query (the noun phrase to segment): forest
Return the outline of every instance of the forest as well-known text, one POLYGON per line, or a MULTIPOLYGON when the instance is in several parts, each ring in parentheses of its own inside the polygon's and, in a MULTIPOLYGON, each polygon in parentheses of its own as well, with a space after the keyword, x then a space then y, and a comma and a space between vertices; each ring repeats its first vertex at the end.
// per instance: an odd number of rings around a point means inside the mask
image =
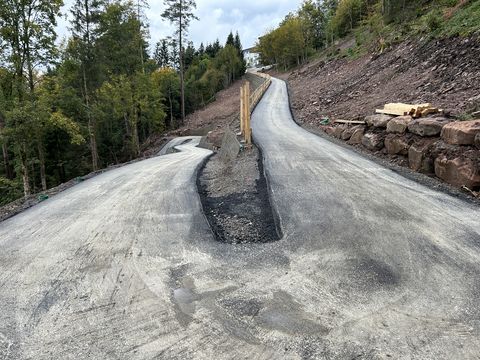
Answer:
POLYGON ((2 148, 2 165, 0 169, 0 205, 47 189, 90 172, 137 158, 141 154, 142 146, 149 138, 183 125, 186 115, 204 106, 215 99, 215 94, 243 75, 245 71, 240 36, 229 33, 225 43, 201 44, 197 49, 188 39, 188 24, 195 19, 195 2, 191 0, 165 0, 166 10, 161 16, 177 30, 169 38, 159 39, 154 49, 149 49, 149 25, 145 15, 146 2, 122 0, 76 0, 69 10, 70 19, 68 38, 60 43, 56 32, 57 22, 64 11, 62 0, 0 0, 0 144, 2 148))

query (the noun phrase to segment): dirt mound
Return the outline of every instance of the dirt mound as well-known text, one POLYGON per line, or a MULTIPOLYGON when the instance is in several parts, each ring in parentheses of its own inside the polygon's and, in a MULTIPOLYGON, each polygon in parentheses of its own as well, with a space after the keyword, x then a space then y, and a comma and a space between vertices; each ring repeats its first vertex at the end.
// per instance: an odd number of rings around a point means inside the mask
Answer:
POLYGON ((465 113, 480 110, 480 49, 480 39, 450 38, 436 41, 420 40, 412 40, 402 43, 384 54, 367 55, 355 60, 341 59, 311 63, 291 73, 289 81, 293 95, 292 106, 300 122, 317 125, 325 115, 334 118, 358 119, 373 113, 375 109, 389 102, 422 103, 429 102, 445 110, 453 116, 460 116, 465 113))

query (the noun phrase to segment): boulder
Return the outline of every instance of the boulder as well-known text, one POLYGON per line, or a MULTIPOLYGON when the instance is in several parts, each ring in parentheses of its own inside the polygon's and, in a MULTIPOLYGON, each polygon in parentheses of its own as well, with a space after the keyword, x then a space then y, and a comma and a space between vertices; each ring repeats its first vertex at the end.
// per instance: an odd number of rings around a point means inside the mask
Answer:
POLYGON ((431 144, 414 144, 408 149, 408 154, 409 166, 412 170, 417 171, 424 173, 430 174, 434 172, 434 163, 432 159, 428 154, 428 150, 431 144))
POLYGON ((363 143, 362 142, 364 135, 365 131, 365 127, 361 126, 355 130, 351 136, 349 142, 348 140, 348 144, 354 145, 358 145, 363 143))
POLYGON ((390 133, 398 133, 402 134, 406 132, 408 126, 413 120, 414 119, 410 116, 401 116, 393 119, 388 122, 387 127, 387 132, 390 133))
POLYGON ((461 157, 458 157, 454 159, 449 159, 444 155, 439 157, 435 161, 435 172, 436 176, 448 183, 455 186, 465 186, 471 189, 474 189, 480 187, 480 166, 470 159, 461 157))
POLYGON ((382 114, 375 114, 377 115, 372 115, 365 117, 365 121, 368 126, 376 128, 386 128, 389 121, 393 119, 393 117, 388 115, 382 114))
POLYGON ((475 145, 479 150, 480 148, 480 133, 476 135, 475 140, 475 145))
POLYGON ((385 139, 385 147, 387 151, 388 154, 395 155, 397 154, 406 155, 408 154, 409 147, 410 147, 407 141, 404 137, 391 134, 389 134, 385 139))
POLYGON ((225 132, 224 130, 215 130, 209 132, 206 137, 207 142, 211 143, 216 148, 220 148, 222 144, 223 139, 225 132))
POLYGON ((341 126, 335 127, 335 129, 332 135, 336 138, 341 139, 343 133, 346 129, 346 127, 342 125, 341 126))
POLYGON ((222 140, 222 144, 219 153, 219 155, 223 162, 227 163, 235 160, 240 152, 241 150, 241 145, 237 138, 236 134, 231 130, 227 129, 224 135, 222 140))
POLYGON ((373 133, 368 133, 363 136, 362 140, 362 144, 368 149, 373 151, 382 149, 384 146, 384 138, 382 135, 373 133))
POLYGON ((428 118, 413 120, 408 126, 408 131, 414 134, 424 137, 439 136, 444 126, 450 122, 447 118, 428 118))
POLYGON ((441 133, 442 138, 449 144, 460 145, 474 145, 476 136, 480 133, 480 120, 474 120, 472 121, 462 121, 452 122, 444 126, 441 133))
MULTIPOLYGON (((341 139, 345 141, 349 140, 352 136, 358 129, 362 129, 363 131, 364 127, 362 126, 352 126, 354 127, 349 127, 342 133, 341 138, 341 139)), ((360 141, 361 143, 361 138, 360 141)), ((362 135, 363 137, 363 134, 362 135)))
POLYGON ((323 128, 324 130, 327 134, 332 136, 335 130, 336 129, 332 126, 326 126, 323 128))

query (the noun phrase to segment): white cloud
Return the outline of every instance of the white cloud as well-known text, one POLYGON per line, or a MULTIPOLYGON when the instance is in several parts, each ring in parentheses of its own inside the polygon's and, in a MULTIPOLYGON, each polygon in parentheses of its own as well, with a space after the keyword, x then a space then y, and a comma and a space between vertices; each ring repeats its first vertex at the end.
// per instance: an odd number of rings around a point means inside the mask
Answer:
MULTIPOLYGON (((218 38, 221 43, 225 42, 227 36, 230 31, 238 31, 245 48, 253 46, 259 36, 263 35, 266 31, 275 27, 288 13, 297 9, 302 0, 197 0, 197 9, 195 13, 200 20, 192 22, 188 37, 197 47, 202 43, 212 43, 218 38)), ((149 0, 150 7, 146 12, 150 27, 151 42, 152 48, 157 41, 172 34, 174 29, 161 17, 164 7, 162 0, 149 0)), ((59 31, 60 37, 65 37, 68 33, 68 19, 62 18, 59 22, 59 31)), ((67 13, 74 0, 66 0, 63 13, 67 13)))

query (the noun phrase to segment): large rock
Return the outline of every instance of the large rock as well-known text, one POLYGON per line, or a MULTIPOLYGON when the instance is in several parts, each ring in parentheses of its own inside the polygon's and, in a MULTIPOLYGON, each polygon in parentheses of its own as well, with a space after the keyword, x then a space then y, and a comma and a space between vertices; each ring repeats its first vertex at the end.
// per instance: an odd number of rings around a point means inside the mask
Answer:
POLYGON ((424 173, 430 174, 434 172, 434 163, 433 159, 429 155, 429 149, 432 143, 416 143, 409 147, 408 154, 409 166, 412 170, 424 173))
POLYGON ((211 131, 207 134, 206 138, 207 142, 211 143, 216 148, 220 148, 222 144, 223 139, 225 132, 224 130, 218 129, 217 130, 211 131))
POLYGON ((393 119, 393 117, 388 115, 382 114, 375 114, 377 115, 372 115, 365 117, 365 121, 368 126, 376 128, 386 128, 389 121, 393 119))
POLYGON ((368 149, 373 151, 382 149, 384 146, 384 138, 382 135, 373 133, 368 133, 363 136, 362 140, 362 144, 368 149))
POLYGON ((414 120, 408 124, 408 128, 409 132, 424 137, 439 136, 444 126, 451 122, 445 118, 425 118, 421 119, 414 120))
POLYGON ((474 120, 472 121, 463 121, 453 122, 448 124, 443 127, 441 134, 442 138, 449 144, 462 145, 474 145, 476 136, 480 133, 480 120, 474 120))
POLYGON ((365 127, 361 126, 354 131, 350 138, 347 144, 356 145, 362 144, 362 142, 364 135, 365 131, 365 127))
POLYGON ((445 155, 438 157, 435 161, 435 172, 436 176, 448 183, 457 186, 466 186, 471 189, 474 189, 480 187, 480 169, 479 165, 470 159, 459 157, 449 160, 445 155))
POLYGON ((324 129, 324 131, 329 135, 333 136, 333 134, 335 131, 335 127, 331 126, 326 126, 322 128, 324 129))
POLYGON ((480 149, 480 133, 476 135, 475 140, 475 144, 478 149, 480 149))
MULTIPOLYGON (((358 126, 349 127, 342 133, 341 138, 341 139, 345 141, 349 140, 358 129, 360 129, 364 130, 364 126, 360 126, 362 125, 358 126)), ((362 136, 363 138, 363 134, 362 132, 362 136)), ((361 138, 360 141, 361 143, 361 138)))
POLYGON ((342 137, 343 132, 346 130, 346 126, 343 125, 335 127, 335 129, 332 135, 336 138, 341 139, 342 137))
POLYGON ((227 129, 223 137, 222 142, 221 148, 219 152, 220 158, 226 163, 230 162, 235 160, 240 152, 241 148, 241 145, 237 138, 236 134, 231 130, 227 129))
POLYGON ((385 147, 387 151, 388 154, 395 155, 397 154, 406 155, 408 154, 409 147, 410 147, 407 141, 404 137, 391 134, 389 134, 385 139, 385 147))
POLYGON ((387 132, 390 133, 397 133, 401 134, 405 133, 407 129, 409 124, 414 120, 411 116, 401 116, 393 119, 388 122, 387 127, 387 132))

